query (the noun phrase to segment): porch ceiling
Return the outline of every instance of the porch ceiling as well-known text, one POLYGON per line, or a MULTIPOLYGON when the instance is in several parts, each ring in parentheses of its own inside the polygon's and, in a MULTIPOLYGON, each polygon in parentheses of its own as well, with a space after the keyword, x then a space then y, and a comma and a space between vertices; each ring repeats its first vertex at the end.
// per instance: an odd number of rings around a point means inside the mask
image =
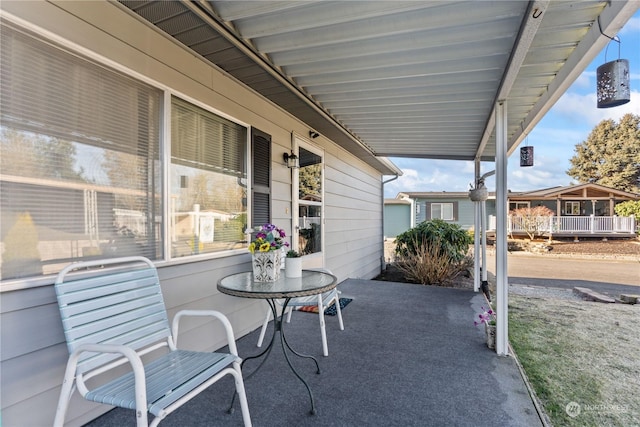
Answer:
POLYGON ((188 1, 180 2, 119 0, 122 4, 161 30, 305 122, 311 127, 387 173, 393 173, 393 166, 380 157, 388 156, 472 160, 493 160, 495 156, 494 105, 497 100, 506 100, 508 108, 508 148, 511 153, 575 79, 610 40, 601 34, 597 19, 604 34, 614 36, 640 6, 640 2, 570 1, 305 1, 188 1))

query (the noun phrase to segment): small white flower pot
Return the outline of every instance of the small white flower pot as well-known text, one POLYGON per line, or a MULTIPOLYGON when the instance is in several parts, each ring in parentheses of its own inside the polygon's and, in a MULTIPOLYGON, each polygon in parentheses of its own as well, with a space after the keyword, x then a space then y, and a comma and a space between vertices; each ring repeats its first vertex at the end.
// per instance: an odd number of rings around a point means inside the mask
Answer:
POLYGON ((298 257, 296 258, 285 258, 285 277, 290 278, 297 278, 302 276, 302 258, 298 257))

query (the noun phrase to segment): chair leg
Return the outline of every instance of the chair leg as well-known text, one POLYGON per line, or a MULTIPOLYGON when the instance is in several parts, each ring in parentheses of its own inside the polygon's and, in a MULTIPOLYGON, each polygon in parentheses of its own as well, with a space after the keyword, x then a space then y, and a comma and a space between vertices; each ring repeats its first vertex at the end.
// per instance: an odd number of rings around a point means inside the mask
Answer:
POLYGON ((321 333, 323 352, 323 356, 328 356, 328 346, 327 342, 324 315, 324 308, 321 295, 318 295, 318 310, 321 333))
POLYGON ((343 322, 339 300, 339 295, 336 295, 334 300, 336 305, 336 311, 339 322, 339 324, 340 330, 344 330, 344 326, 343 322))
MULTIPOLYGON (((287 307, 288 311, 286 321, 288 323, 290 323, 291 318, 293 310, 293 308, 291 307, 287 307)), ((284 316, 284 313, 283 314, 284 316)))
POLYGON ((241 406, 241 410, 245 427, 251 427, 252 425, 248 405, 245 389, 240 366, 238 362, 233 363, 234 371, 234 377, 236 390, 239 400, 241 406))
POLYGON ((76 359, 72 356, 68 362, 63 381, 56 412, 53 425, 55 427, 61 427, 63 426, 70 399, 75 389, 74 383, 74 379, 76 367, 76 359))
POLYGON ((269 323, 271 312, 271 308, 268 307, 267 310, 263 324, 261 330, 257 344, 257 347, 261 347, 261 346, 263 342, 268 323, 269 323))

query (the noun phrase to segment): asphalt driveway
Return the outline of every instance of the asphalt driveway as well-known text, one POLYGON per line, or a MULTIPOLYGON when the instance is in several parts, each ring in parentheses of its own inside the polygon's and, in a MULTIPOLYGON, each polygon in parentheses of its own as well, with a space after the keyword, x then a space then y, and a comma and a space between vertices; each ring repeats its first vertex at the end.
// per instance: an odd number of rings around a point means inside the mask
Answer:
MULTIPOLYGON (((520 253, 509 253, 508 258, 508 279, 510 284, 570 289, 574 287, 585 287, 612 297, 618 297, 621 293, 632 294, 640 294, 640 259, 602 259, 594 257, 586 258, 549 256, 545 255, 535 255, 520 253)), ((495 258, 492 253, 487 253, 488 272, 495 274, 495 258)))

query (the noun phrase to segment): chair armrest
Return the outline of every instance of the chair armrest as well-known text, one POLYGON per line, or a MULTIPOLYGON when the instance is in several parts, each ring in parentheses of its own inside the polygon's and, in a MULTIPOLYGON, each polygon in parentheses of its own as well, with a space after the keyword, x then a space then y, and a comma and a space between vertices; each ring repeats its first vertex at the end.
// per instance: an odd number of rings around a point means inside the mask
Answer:
POLYGON ((213 310, 182 310, 177 312, 173 319, 172 326, 173 344, 177 347, 179 324, 180 319, 184 316, 195 316, 199 317, 208 316, 217 318, 223 325, 225 329, 229 351, 232 355, 238 356, 235 339, 232 326, 227 317, 221 312, 213 310))
MULTIPOLYGON (((132 348, 123 345, 105 344, 82 344, 70 355, 68 363, 68 368, 73 367, 74 371, 81 354, 85 352, 102 353, 118 353, 123 355, 130 363, 133 369, 136 392, 136 404, 137 408, 146 410, 146 380, 144 366, 140 357, 132 348)), ((93 371, 86 378, 78 376, 76 384, 81 395, 85 396, 89 391, 83 381, 122 364, 124 362, 114 362, 93 371)))

